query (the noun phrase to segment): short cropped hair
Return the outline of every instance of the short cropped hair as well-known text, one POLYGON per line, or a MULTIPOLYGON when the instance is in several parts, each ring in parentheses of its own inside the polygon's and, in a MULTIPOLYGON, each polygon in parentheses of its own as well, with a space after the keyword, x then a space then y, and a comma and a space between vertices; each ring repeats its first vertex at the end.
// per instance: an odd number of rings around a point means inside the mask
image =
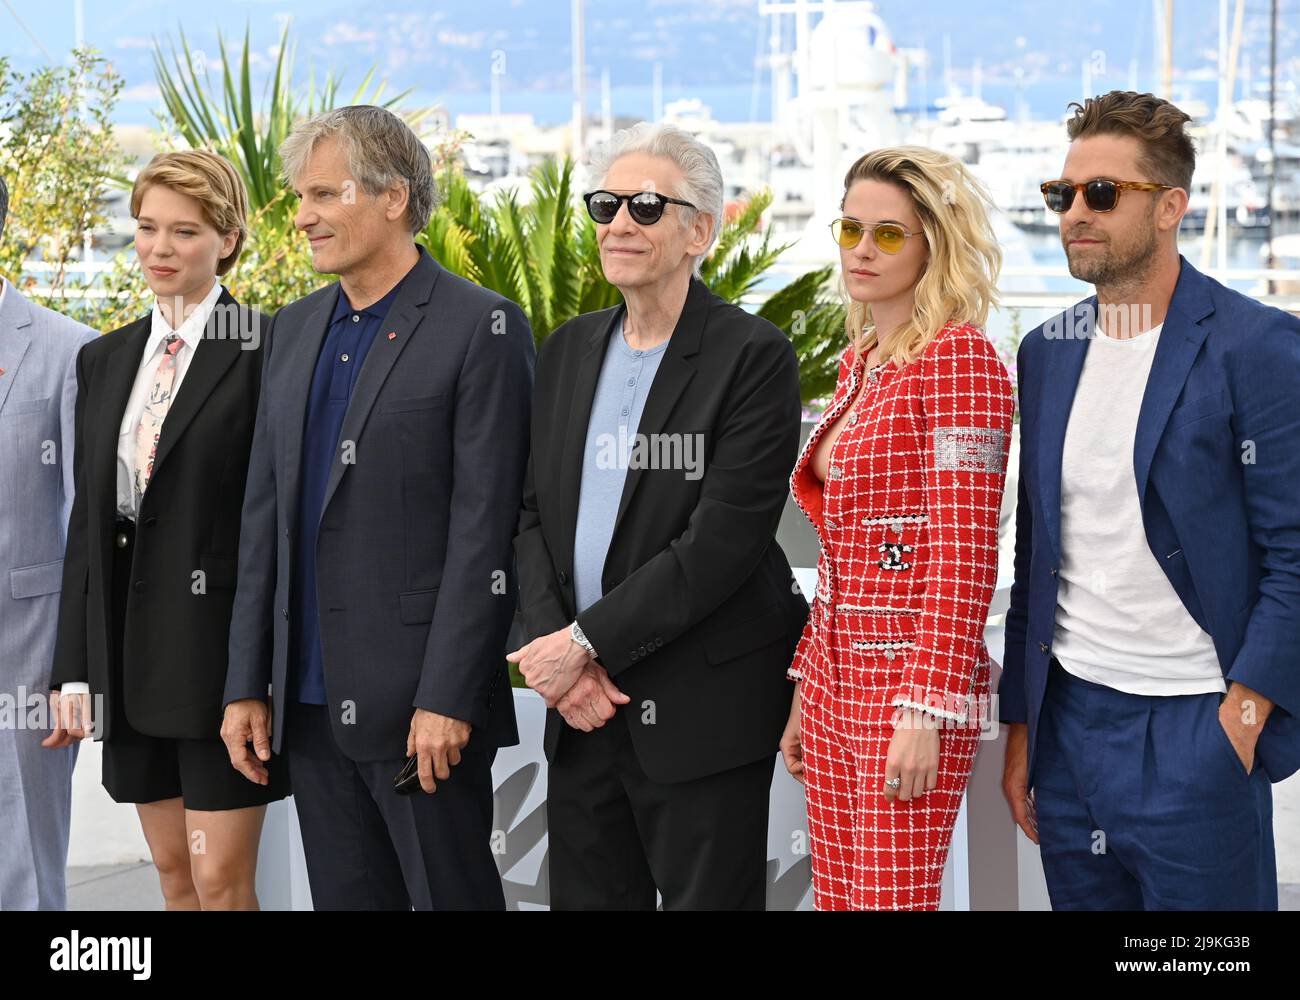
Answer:
POLYGON ((354 105, 322 112, 299 125, 281 144, 280 153, 284 178, 290 185, 295 183, 316 145, 329 137, 341 140, 350 172, 364 190, 374 198, 400 183, 408 189, 407 221, 412 235, 421 232, 427 225, 436 203, 436 191, 431 157, 427 148, 406 122, 392 112, 378 106, 354 105))
POLYGON ((1131 136, 1140 143, 1139 167, 1153 181, 1190 191, 1195 164, 1195 144, 1184 128, 1192 118, 1173 104, 1152 94, 1127 91, 1112 91, 1102 95, 1088 98, 1081 104, 1073 101, 1068 107, 1077 109, 1066 124, 1070 140, 1097 135, 1131 136))
POLYGON ((202 149, 165 152, 155 156, 136 178, 130 198, 130 215, 138 219, 144 195, 151 186, 160 185, 193 198, 198 202, 205 220, 224 236, 232 231, 239 233, 233 250, 217 263, 217 275, 226 275, 236 265, 248 235, 248 196, 243 180, 230 162, 218 154, 202 149))

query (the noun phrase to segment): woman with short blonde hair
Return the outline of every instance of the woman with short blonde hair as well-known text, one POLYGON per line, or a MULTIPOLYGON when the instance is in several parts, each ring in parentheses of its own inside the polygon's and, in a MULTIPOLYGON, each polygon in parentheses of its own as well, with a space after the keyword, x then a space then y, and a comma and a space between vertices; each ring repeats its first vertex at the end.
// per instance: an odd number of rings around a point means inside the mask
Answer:
POLYGON ((811 612, 788 675, 797 685, 781 748, 788 770, 806 785, 815 904, 820 909, 933 909, 938 907, 942 870, 986 715, 990 660, 982 638, 997 573, 997 530, 1013 411, 1012 380, 981 328, 993 303, 1000 256, 989 221, 987 194, 956 159, 927 149, 909 146, 876 150, 858 159, 846 176, 841 218, 831 224, 841 259, 848 339, 834 396, 803 450, 790 479, 794 498, 820 534, 821 554, 811 612))
POLYGON ((155 300, 151 314, 88 343, 78 354, 74 501, 68 533, 52 685, 57 690, 58 723, 46 746, 64 746, 89 734, 104 741, 102 782, 114 801, 135 803, 168 909, 256 909, 255 862, 266 805, 289 791, 283 763, 267 755, 261 784, 251 783, 232 767, 220 730, 244 488, 260 387, 266 318, 237 302, 217 279, 234 268, 247 234, 247 194, 233 165, 210 151, 160 153, 138 174, 131 197, 136 253, 155 300))
POLYGON ((138 175, 134 183, 130 200, 130 212, 133 219, 139 219, 146 194, 151 187, 161 186, 193 200, 209 225, 217 233, 234 236, 233 244, 216 260, 215 275, 224 276, 236 265, 248 235, 248 198, 244 183, 232 164, 224 158, 212 152, 197 149, 165 153, 155 156, 138 175))

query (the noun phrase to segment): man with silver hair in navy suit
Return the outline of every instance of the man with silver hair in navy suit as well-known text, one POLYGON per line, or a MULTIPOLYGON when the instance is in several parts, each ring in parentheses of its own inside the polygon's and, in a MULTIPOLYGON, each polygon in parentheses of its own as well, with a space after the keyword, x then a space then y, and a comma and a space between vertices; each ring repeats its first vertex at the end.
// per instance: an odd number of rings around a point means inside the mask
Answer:
MULTIPOLYGON (((43 749, 40 742, 50 714, 45 704, 53 651, 67 522, 72 502, 72 443, 76 390, 75 361, 80 347, 97 335, 92 329, 26 300, 13 285, 0 276, 0 846, 0 910, 66 909, 65 872, 69 837, 71 781, 77 748, 43 749)), ((0 240, 4 232, 10 196, 0 177, 0 240)))

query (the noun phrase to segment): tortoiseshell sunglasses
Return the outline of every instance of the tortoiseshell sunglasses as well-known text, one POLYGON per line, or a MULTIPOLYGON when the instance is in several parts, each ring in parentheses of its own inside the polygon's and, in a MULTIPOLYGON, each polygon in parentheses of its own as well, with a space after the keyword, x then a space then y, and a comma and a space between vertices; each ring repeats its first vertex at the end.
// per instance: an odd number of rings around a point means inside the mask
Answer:
POLYGON ((1085 182, 1073 183, 1063 179, 1044 182, 1039 186, 1047 206, 1053 213, 1064 214, 1072 207, 1076 192, 1081 191, 1087 206, 1091 211, 1102 213, 1112 211, 1117 205, 1121 190, 1153 191, 1174 189, 1171 185, 1148 182, 1120 181, 1101 178, 1085 182))

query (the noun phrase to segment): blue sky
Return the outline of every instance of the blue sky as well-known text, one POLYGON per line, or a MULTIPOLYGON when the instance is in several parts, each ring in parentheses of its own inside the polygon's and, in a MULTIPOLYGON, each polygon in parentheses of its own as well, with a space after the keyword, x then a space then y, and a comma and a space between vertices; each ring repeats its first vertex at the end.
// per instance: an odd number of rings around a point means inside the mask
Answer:
MULTIPOLYGON (((343 71, 345 87, 359 83, 366 69, 375 65, 396 89, 413 88, 417 103, 441 103, 453 113, 487 110, 489 67, 494 52, 505 53, 502 110, 530 111, 543 120, 562 121, 569 115, 569 0, 375 0, 369 4, 314 0, 85 0, 86 38, 111 58, 127 82, 118 119, 151 124, 156 95, 151 55, 154 39, 177 39, 182 25, 192 45, 215 58, 218 32, 236 46, 250 27, 255 70, 271 66, 282 25, 291 21, 300 77, 343 71)), ((1096 90, 1128 86, 1131 63, 1137 60, 1139 87, 1156 86, 1150 0, 1092 0, 1085 4, 1013 2, 981 6, 977 17, 969 0, 883 0, 877 5, 899 46, 925 47, 935 58, 927 94, 937 96, 944 34, 948 35, 957 80, 967 83, 973 59, 981 59, 985 97, 1009 105, 1014 101, 1013 70, 1023 68, 1032 112, 1048 115, 1079 95, 1082 61, 1103 52, 1106 70, 1095 77, 1096 90)), ((755 56, 766 44, 755 0, 587 0, 587 43, 590 107, 596 111, 600 70, 610 70, 616 114, 649 116, 653 65, 663 66, 664 97, 700 96, 725 120, 765 115, 770 106, 765 74, 755 68, 755 56)), ((74 41, 73 0, 12 0, 0 5, 0 51, 22 70, 66 56, 74 41)), ((1178 0, 1175 37, 1184 93, 1212 100, 1218 17, 1216 0, 1178 0)), ((1267 40, 1266 0, 1252 0, 1247 7, 1245 54, 1254 80, 1262 81, 1267 40)), ((1300 49, 1300 19, 1293 16, 1295 0, 1284 0, 1280 49, 1284 81, 1294 81, 1300 49)))

